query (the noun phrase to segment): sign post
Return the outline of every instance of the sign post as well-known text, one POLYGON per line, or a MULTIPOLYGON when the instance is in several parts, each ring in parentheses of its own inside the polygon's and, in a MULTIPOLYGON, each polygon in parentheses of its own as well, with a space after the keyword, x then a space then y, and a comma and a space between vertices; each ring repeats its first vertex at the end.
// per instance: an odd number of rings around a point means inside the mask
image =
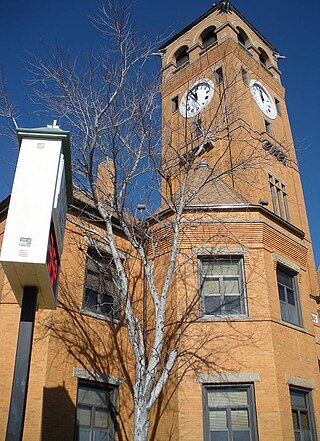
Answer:
POLYGON ((17 133, 20 149, 10 202, 2 246, 0 259, 2 266, 16 298, 21 307, 21 312, 10 406, 7 426, 6 441, 22 441, 23 433, 34 325, 36 309, 56 309, 58 282, 65 224, 68 205, 72 202, 72 187, 70 145, 70 133, 60 129, 55 123, 51 126, 37 129, 17 129, 17 133))

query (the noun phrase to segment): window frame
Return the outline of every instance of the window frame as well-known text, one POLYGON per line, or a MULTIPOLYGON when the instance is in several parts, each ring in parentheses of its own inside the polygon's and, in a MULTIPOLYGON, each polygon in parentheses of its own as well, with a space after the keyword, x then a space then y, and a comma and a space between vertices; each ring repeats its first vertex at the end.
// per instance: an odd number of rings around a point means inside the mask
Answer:
POLYGON ((184 45, 179 48, 176 51, 174 55, 176 71, 187 65, 188 63, 189 65, 189 47, 186 45, 184 45))
POLYGON ((216 27, 214 26, 210 26, 203 30, 200 36, 201 45, 203 50, 205 50, 216 44, 217 44, 218 41, 216 31, 216 27))
POLYGON ((295 326, 302 328, 303 326, 302 313, 301 309, 300 298, 297 279, 298 273, 287 267, 283 265, 277 264, 276 272, 278 297, 279 301, 280 313, 281 321, 285 323, 290 325, 295 326), (295 307, 298 319, 298 323, 294 323, 291 321, 289 321, 288 303, 288 289, 293 290, 293 296, 295 303, 295 307), (292 278, 292 288, 279 282, 278 272, 281 271, 292 278), (280 294, 279 285, 281 285, 284 289, 286 301, 280 300, 280 294), (283 303, 286 307, 286 317, 283 317, 281 305, 283 303))
POLYGON ((244 85, 249 86, 248 71, 247 67, 241 66, 241 71, 242 81, 244 85))
MULTIPOLYGON (((242 255, 221 255, 217 256, 198 256, 198 273, 199 293, 200 315, 202 317, 210 318, 211 317, 223 319, 225 318, 240 317, 248 317, 248 310, 246 290, 246 282, 244 264, 244 259, 242 255), (203 262, 224 263, 237 262, 239 271, 237 276, 239 280, 240 294, 239 292, 240 302, 240 311, 236 313, 227 313, 229 312, 222 313, 216 312, 211 314, 206 312, 205 305, 205 295, 203 294, 203 290, 205 279, 203 272, 203 262)), ((224 301, 225 293, 220 291, 223 286, 223 278, 229 275, 217 275, 208 277, 219 278, 219 294, 221 302, 219 308, 220 309, 225 305, 224 301)))
POLYGON ((108 260, 108 264, 110 267, 114 267, 110 254, 106 253, 95 248, 89 247, 86 253, 85 267, 84 280, 83 292, 82 305, 82 311, 91 314, 96 314, 100 317, 115 321, 119 320, 120 316, 120 299, 118 291, 116 285, 112 279, 112 274, 110 280, 114 288, 114 292, 103 292, 97 291, 89 286, 88 285, 88 262, 90 258, 93 262, 97 259, 104 259, 108 260), (107 296, 112 297, 112 302, 111 311, 107 312, 103 312, 100 308, 105 303, 101 301, 103 296, 107 296), (96 307, 90 307, 87 302, 87 289, 97 293, 96 302, 96 307))
POLYGON ((90 416, 91 417, 90 428, 90 441, 93 441, 93 438, 95 426, 93 424, 94 420, 91 415, 95 415, 96 409, 103 408, 108 409, 108 426, 110 427, 109 432, 109 441, 116 441, 117 425, 117 409, 118 387, 110 384, 101 382, 97 382, 89 380, 79 379, 78 381, 77 388, 76 407, 75 418, 74 441, 79 441, 79 436, 77 428, 79 427, 78 422, 77 413, 79 404, 80 405, 92 408, 91 409, 90 416), (109 403, 110 407, 104 406, 91 406, 87 403, 79 403, 79 390, 81 387, 87 389, 104 391, 109 393, 109 403), (94 410, 92 414, 92 409, 94 410))
MULTIPOLYGON (((293 419, 293 415, 294 411, 298 412, 298 420, 301 424, 301 419, 300 412, 307 413, 309 426, 309 431, 311 435, 311 441, 317 441, 316 425, 312 397, 312 390, 299 387, 293 385, 289 385, 289 392, 290 406, 292 418, 292 422, 294 437, 296 432, 294 426, 293 419), (306 405, 305 409, 299 406, 293 406, 291 399, 291 392, 299 393, 304 396, 306 405)), ((297 431, 301 434, 301 428, 297 431)), ((301 441, 304 441, 302 437, 300 437, 301 441)))
POLYGON ((264 119, 265 131, 269 136, 272 136, 272 126, 271 122, 266 119, 264 119))
POLYGON ((220 65, 216 67, 215 66, 214 73, 215 82, 216 86, 224 85, 223 84, 224 82, 224 78, 223 67, 224 66, 220 65))
POLYGON ((276 97, 274 97, 276 109, 277 110, 277 114, 280 116, 282 115, 281 104, 280 100, 276 97))
POLYGON ((286 184, 281 180, 272 174, 273 173, 268 172, 268 178, 271 195, 272 200, 273 210, 275 214, 289 222, 290 222, 290 216, 288 202, 288 194, 286 190, 286 184))
POLYGON ((246 408, 248 411, 250 434, 250 441, 258 441, 258 431, 255 396, 253 383, 230 383, 212 384, 208 383, 202 385, 203 409, 203 419, 204 437, 204 441, 211 441, 209 417, 209 409, 226 409, 227 417, 227 423, 228 439, 232 440, 232 427, 230 424, 231 420, 230 415, 232 409, 241 409, 246 408), (214 390, 212 389, 229 390, 246 390, 248 401, 247 405, 242 404, 223 406, 209 407, 208 398, 208 390, 214 390))
POLYGON ((176 113, 178 111, 179 107, 179 95, 177 94, 171 98, 171 108, 172 114, 176 113))

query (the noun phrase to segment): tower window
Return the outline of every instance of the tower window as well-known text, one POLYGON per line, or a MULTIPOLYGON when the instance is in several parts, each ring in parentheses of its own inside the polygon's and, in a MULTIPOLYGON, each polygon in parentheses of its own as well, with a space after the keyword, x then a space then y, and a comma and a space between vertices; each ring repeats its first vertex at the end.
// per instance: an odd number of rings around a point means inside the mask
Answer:
POLYGON ((249 84, 248 79, 248 72, 246 68, 242 66, 241 69, 242 80, 245 85, 248 85, 249 84))
POLYGON ((272 135, 271 124, 269 121, 265 120, 264 123, 265 121, 265 129, 266 133, 270 135, 270 136, 272 135))
POLYGON ((259 50, 259 59, 261 64, 266 67, 268 63, 269 59, 268 55, 267 54, 262 48, 258 48, 259 50))
POLYGON ((217 42, 217 38, 215 30, 217 29, 213 26, 212 26, 203 31, 200 37, 203 48, 206 48, 211 45, 217 42))
POLYGON ((177 50, 175 54, 176 66, 177 68, 189 62, 188 46, 183 46, 177 50))
POLYGON ((288 204, 286 188, 285 184, 270 173, 269 174, 269 182, 272 200, 274 213, 287 220, 290 221, 288 204))
POLYGON ((237 39, 238 37, 238 42, 245 47, 247 47, 249 43, 249 39, 247 35, 244 30, 239 27, 237 27, 238 32, 237 39))
POLYGON ((217 85, 219 85, 223 83, 223 71, 221 66, 216 69, 215 70, 215 81, 217 85))
POLYGON ((202 122, 200 118, 199 118, 193 123, 194 125, 194 134, 195 138, 197 138, 201 136, 202 134, 202 122))
POLYGON ((280 102, 275 96, 275 102, 276 108, 278 115, 281 115, 281 107, 280 102))
POLYGON ((178 95, 174 96, 171 100, 171 105, 172 113, 175 113, 178 109, 178 95))

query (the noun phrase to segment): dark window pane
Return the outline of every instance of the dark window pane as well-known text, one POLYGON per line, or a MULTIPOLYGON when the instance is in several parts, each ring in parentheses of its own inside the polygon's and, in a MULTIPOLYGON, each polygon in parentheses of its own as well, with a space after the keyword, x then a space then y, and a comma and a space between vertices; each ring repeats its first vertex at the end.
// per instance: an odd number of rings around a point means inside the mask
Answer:
POLYGON ((84 307, 88 309, 91 309, 96 310, 98 301, 97 303, 98 292, 93 290, 89 288, 86 288, 85 290, 84 307))
POLYGON ((95 429, 94 434, 93 441, 109 441, 109 433, 108 431, 96 430, 95 429))
POLYGON ((99 303, 100 308, 99 308, 101 312, 110 315, 108 314, 112 314, 113 310, 113 297, 112 297, 108 295, 103 295, 101 301, 100 305, 99 303))
POLYGON ((288 306, 287 311, 288 309, 288 321, 293 324, 298 325, 299 325, 299 321, 298 312, 296 307, 288 306))
POLYGON ((241 312, 240 303, 240 296, 225 296, 224 305, 225 313, 228 314, 238 314, 241 312))
POLYGON ((292 411, 293 423, 294 430, 295 430, 299 429, 299 425, 298 412, 296 411, 292 411))
POLYGON ((295 439, 295 441, 303 441, 301 440, 301 436, 300 432, 296 432, 294 433, 295 439))
POLYGON ((90 441, 90 429, 85 429, 81 428, 77 430, 79 435, 78 438, 79 441, 90 441))
POLYGON ((290 390, 290 394, 291 404, 293 408, 298 407, 304 409, 306 409, 306 405, 305 394, 303 391, 301 392, 297 390, 290 390))
POLYGON ((284 271, 280 269, 277 270, 278 282, 288 287, 293 288, 293 277, 291 274, 284 271))
POLYGON ((289 289, 287 289, 287 301, 289 304, 294 306, 295 305, 295 301, 294 294, 293 290, 289 289))
POLYGON ((232 432, 233 436, 233 441, 251 441, 250 432, 251 431, 234 431, 232 432))
POLYGON ((279 292, 279 297, 281 301, 286 302, 285 291, 284 287, 280 285, 278 286, 279 292))
POLYGON ((282 302, 280 302, 281 314, 281 316, 282 320, 287 321, 289 321, 287 313, 287 308, 286 303, 282 302))
POLYGON ((312 441, 312 439, 311 432, 309 431, 302 431, 302 437, 303 441, 312 441))
POLYGON ((307 412, 302 412, 300 413, 301 423, 301 429, 304 430, 308 430, 310 429, 309 425, 308 416, 307 412))
POLYGON ((211 432, 211 441, 228 441, 228 432, 222 431, 213 431, 215 432, 211 432))
POLYGON ((204 298, 205 304, 205 314, 221 314, 221 301, 219 296, 208 296, 204 298))

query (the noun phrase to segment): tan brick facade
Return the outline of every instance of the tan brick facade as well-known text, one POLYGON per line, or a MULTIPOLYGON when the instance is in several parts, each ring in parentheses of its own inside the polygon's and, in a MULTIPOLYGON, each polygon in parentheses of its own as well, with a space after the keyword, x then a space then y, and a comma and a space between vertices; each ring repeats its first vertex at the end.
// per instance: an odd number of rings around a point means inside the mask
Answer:
MULTIPOLYGON (((309 295, 318 296, 319 291, 305 206, 285 101, 285 94, 274 54, 275 50, 236 10, 225 12, 213 7, 203 19, 194 23, 163 47, 162 92, 163 105, 164 159, 173 158, 173 150, 183 154, 191 148, 199 147, 201 141, 186 137, 186 127, 192 131, 192 121, 183 117, 179 111, 172 112, 172 98, 177 95, 179 104, 185 91, 197 81, 205 78, 215 82, 214 68, 222 66, 228 94, 216 85, 212 100, 200 115, 203 129, 229 117, 229 133, 221 124, 221 131, 216 131, 210 148, 198 157, 209 166, 215 165, 215 171, 230 170, 215 187, 206 186, 191 204, 184 218, 185 226, 181 235, 179 262, 183 264, 175 278, 171 293, 168 326, 173 329, 186 356, 173 374, 160 400, 153 410, 150 439, 160 441, 209 441, 205 392, 205 387, 249 385, 253 393, 251 405, 256 423, 258 438, 252 430, 249 441, 294 441, 294 435, 289 390, 290 386, 310 393, 316 430, 320 440, 320 326, 311 317, 318 314, 316 301, 309 295), (228 317, 204 314, 199 299, 200 284, 199 266, 203 260, 218 256, 235 256, 242 261, 243 270, 246 313, 228 317), (299 327, 282 319, 277 282, 277 270, 280 266, 295 274, 298 307, 301 312, 299 327), (241 75, 241 68, 245 68, 248 78, 258 80, 280 104, 281 112, 271 121, 272 135, 266 133, 265 120, 269 120, 259 109, 241 75), (270 185, 270 175, 285 183, 290 219, 276 213, 270 185), (202 46, 201 35, 208 26, 215 26, 217 41, 206 49, 202 46), (188 47, 189 62, 177 69, 175 55, 184 44, 188 47), (183 332, 173 326, 188 311, 190 319, 183 332), (227 116, 215 111, 225 94, 225 107, 233 110, 227 116), (247 34, 249 42, 245 48, 238 40, 239 27, 247 34), (264 66, 259 58, 259 47, 268 55, 268 63, 264 66), (251 167, 243 167, 243 160, 251 157, 251 167), (267 206, 259 204, 261 199, 269 201, 267 206), (266 148, 266 139, 274 146, 266 148)), ((133 408, 131 394, 135 369, 131 350, 124 326, 83 310, 85 252, 89 245, 84 233, 68 222, 63 255, 59 303, 56 311, 37 313, 25 425, 24 441, 73 441, 74 435, 78 380, 89 373, 99 374, 118 390, 118 440, 132 439, 133 408)), ((10 394, 20 310, 2 272, 0 272, 0 333, 2 342, 0 354, 0 441, 4 440, 10 394)), ((136 302, 141 305, 142 280, 140 263, 131 249, 130 266, 134 276, 136 302)), ((166 225, 159 225, 159 236, 165 237, 158 261, 166 262, 170 236, 165 231, 166 225)), ((128 244, 119 235, 119 248, 125 252, 130 252, 128 244)), ((159 284, 164 275, 159 270, 159 284)), ((170 211, 163 221, 170 219, 170 211)), ((275 196, 282 198, 280 190, 275 196)), ((180 186, 177 176, 176 189, 180 186)))

